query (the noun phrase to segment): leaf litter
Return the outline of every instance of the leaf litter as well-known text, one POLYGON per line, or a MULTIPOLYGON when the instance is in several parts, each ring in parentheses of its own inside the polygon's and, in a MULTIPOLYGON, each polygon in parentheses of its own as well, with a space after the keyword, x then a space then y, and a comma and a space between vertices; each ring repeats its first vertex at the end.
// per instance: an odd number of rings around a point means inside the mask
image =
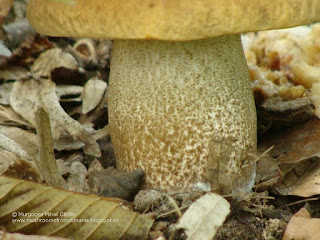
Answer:
MULTIPOLYGON (((6 175, 42 181, 41 170, 36 165, 34 160, 39 158, 38 138, 36 134, 37 122, 35 115, 37 109, 42 108, 48 113, 52 127, 52 135, 56 157, 60 174, 66 181, 68 188, 75 191, 86 192, 103 195, 116 189, 120 189, 122 184, 132 180, 134 173, 124 178, 112 168, 106 169, 102 166, 114 166, 114 159, 105 164, 104 159, 97 158, 104 150, 100 147, 111 146, 106 125, 107 93, 107 83, 111 41, 103 42, 88 40, 58 39, 50 39, 37 35, 31 35, 18 47, 10 48, 12 55, 1 62, 0 78, 3 82, 0 86, 0 121, 2 138, 0 156, 0 171, 6 175), (100 94, 92 93, 98 89, 100 94)), ((255 35, 249 34, 251 43, 245 47, 258 109, 259 125, 259 149, 261 154, 272 146, 274 148, 258 157, 257 186, 257 192, 243 199, 241 203, 234 202, 230 196, 225 196, 231 204, 232 209, 223 226, 218 229, 216 239, 232 239, 236 236, 240 239, 281 239, 287 222, 291 215, 298 210, 287 204, 283 206, 281 202, 289 203, 293 201, 288 195, 295 195, 305 197, 320 194, 317 186, 318 178, 317 125, 312 126, 315 106, 317 110, 317 80, 312 74, 317 73, 317 65, 303 57, 302 62, 290 61, 289 56, 301 56, 302 52, 292 49, 302 43, 299 34, 281 33, 272 32, 269 37, 267 32, 255 35), (313 71, 309 75, 299 66, 305 66, 313 71), (296 125, 300 127, 300 134, 290 136, 289 131, 298 132, 296 125), (268 195, 268 191, 272 192, 272 197, 268 195)), ((149 195, 140 191, 137 196, 136 210, 154 213, 159 217, 150 234, 151 239, 168 239, 172 235, 176 239, 186 238, 186 231, 174 229, 173 225, 185 212, 203 193, 185 195, 181 193, 170 195, 155 190, 149 195)), ((190 216, 202 220, 207 219, 196 212, 190 216)), ((302 46, 309 54, 314 47, 306 44, 302 46)), ((307 38, 312 40, 317 34, 317 27, 313 36, 307 38)), ((311 32, 303 30, 305 35, 311 32)), ((128 199, 132 199, 134 192, 128 199)))
MULTIPOLYGON (((13 55, 0 63, 0 108, 0 175, 9 176, 41 182, 79 192, 86 193, 92 193, 112 197, 133 198, 133 194, 138 191, 143 179, 143 173, 139 170, 135 173, 117 173, 116 169, 109 168, 106 172, 102 166, 97 168, 92 160, 101 156, 100 146, 97 142, 100 138, 107 143, 109 132, 106 121, 98 120, 98 118, 106 118, 98 109, 102 109, 105 113, 107 83, 99 77, 94 77, 89 82, 86 71, 80 67, 74 57, 43 37, 36 35, 27 39, 17 49, 13 49, 13 55), (99 121, 99 126, 90 120, 99 121), (85 111, 74 111, 80 107, 85 111), (82 87, 84 81, 89 83, 82 87), (96 174, 94 179, 90 174, 96 174)), ((135 235, 142 239, 147 234, 153 220, 148 218, 148 226, 140 225, 144 219, 139 214, 135 212, 137 222, 131 221, 129 208, 124 207, 113 213, 120 218, 122 223, 114 225, 114 230, 108 230, 108 236, 117 235, 120 228, 129 226, 123 222, 133 224, 125 231, 131 236, 135 235)), ((49 201, 55 204, 54 198, 49 201)), ((99 72, 94 75, 101 76, 99 72)), ((100 238, 98 235, 92 239, 100 238)), ((119 237, 112 237, 113 240, 119 237)), ((97 61, 92 62, 97 65, 97 61)))

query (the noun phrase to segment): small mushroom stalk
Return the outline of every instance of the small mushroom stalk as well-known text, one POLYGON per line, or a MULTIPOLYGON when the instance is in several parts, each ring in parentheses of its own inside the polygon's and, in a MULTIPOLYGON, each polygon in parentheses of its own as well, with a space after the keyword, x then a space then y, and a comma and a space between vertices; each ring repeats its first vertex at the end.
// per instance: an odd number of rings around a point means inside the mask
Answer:
POLYGON ((117 158, 118 169, 129 171, 140 168, 146 172, 145 188, 159 188, 168 191, 199 188, 205 190, 217 190, 223 193, 228 193, 251 189, 255 173, 255 167, 254 156, 256 152, 256 113, 253 95, 250 85, 248 70, 241 43, 240 36, 236 34, 201 40, 182 42, 174 42, 151 40, 116 40, 113 49, 109 90, 109 121, 112 140, 117 158))

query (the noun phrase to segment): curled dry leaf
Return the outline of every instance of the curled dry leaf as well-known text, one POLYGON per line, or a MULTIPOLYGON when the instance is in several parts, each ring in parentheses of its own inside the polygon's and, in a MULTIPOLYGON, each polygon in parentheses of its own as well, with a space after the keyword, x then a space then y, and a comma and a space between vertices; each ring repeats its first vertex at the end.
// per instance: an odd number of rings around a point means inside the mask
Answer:
MULTIPOLYGON (((0 79, 5 81, 10 80, 18 80, 26 77, 28 73, 28 72, 25 68, 17 66, 13 66, 11 67, 9 66, 3 69, 0 69, 0 79)), ((11 83, 5 83, 2 85, 9 84, 11 83)), ((12 83, 10 84, 12 85, 12 83)))
POLYGON ((104 127, 106 125, 105 116, 107 116, 108 108, 107 109, 108 103, 107 91, 106 90, 100 102, 96 108, 89 113, 87 114, 81 114, 81 115, 78 120, 80 122, 83 124, 87 124, 92 123, 98 128, 104 127))
POLYGON ((309 213, 305 208, 301 208, 297 213, 293 215, 288 224, 282 240, 316 240, 320 239, 320 219, 318 218, 311 218, 309 213))
POLYGON ((146 215, 142 215, 133 211, 128 208, 123 200, 108 198, 104 198, 92 195, 79 194, 65 190, 57 189, 27 181, 0 176, 0 225, 4 226, 8 232, 18 231, 22 233, 56 236, 77 239, 108 239, 112 240, 121 239, 146 239, 149 231, 153 223, 153 219, 146 215))
POLYGON ((59 102, 59 100, 55 92, 55 84, 49 80, 43 80, 39 81, 32 79, 28 80, 15 82, 10 99, 11 105, 15 111, 27 120, 34 126, 36 126, 35 113, 39 107, 43 107, 44 109, 49 115, 52 127, 52 131, 54 140, 58 140, 61 135, 66 132, 70 134, 74 139, 83 142, 85 145, 84 149, 85 153, 91 155, 99 157, 101 153, 95 138, 92 136, 95 132, 93 128, 81 125, 79 122, 73 119, 64 111, 59 102))
POLYGON ((314 116, 314 107, 312 101, 309 97, 303 97, 291 100, 283 100, 279 97, 268 98, 261 106, 258 106, 257 111, 258 118, 261 123, 270 127, 280 128, 284 126, 289 126, 294 124, 303 122, 310 119, 314 116))
POLYGON ((73 48, 70 49, 72 53, 75 57, 81 66, 86 67, 91 67, 97 64, 98 58, 97 60, 96 46, 93 40, 91 39, 81 39, 77 41, 73 47, 73 48))
POLYGON ((56 139, 54 143, 54 148, 59 151, 66 150, 75 150, 80 149, 83 147, 85 147, 85 145, 83 142, 73 139, 70 135, 66 134, 62 134, 57 141, 56 139))
POLYGON ((0 129, 0 147, 5 150, 0 150, 0 174, 5 174, 9 176, 17 177, 37 181, 41 181, 42 179, 39 169, 33 160, 39 157, 38 144, 37 136, 30 132, 23 130, 19 128, 11 127, 6 127, 2 126, 0 129))
POLYGON ((314 161, 310 160, 308 161, 304 161, 287 173, 277 190, 280 194, 285 195, 292 195, 304 197, 309 197, 315 195, 320 195, 320 164, 319 159, 314 161))
POLYGON ((4 175, 23 179, 30 180, 37 182, 41 182, 42 178, 39 169, 35 166, 34 162, 23 160, 19 158, 19 157, 12 153, 4 150, 0 150, 0 175, 4 175))
POLYGON ((9 106, 4 106, 0 105, 0 125, 7 126, 25 126, 31 128, 33 127, 19 115, 9 106))
POLYGON ((7 142, 0 141, 0 146, 15 154, 21 158, 25 160, 27 160, 31 161, 35 158, 38 158, 38 152, 39 154, 38 145, 38 140, 36 135, 32 133, 19 128, 13 127, 0 127, 0 137, 1 135, 3 140, 7 140, 7 142))
POLYGON ((8 137, 1 133, 0 134, 0 146, 4 149, 10 152, 14 153, 19 157, 27 160, 32 161, 32 157, 16 142, 8 137))
POLYGON ((57 48, 56 48, 45 51, 39 57, 34 63, 31 68, 31 72, 35 78, 46 77, 50 77, 50 74, 53 69, 57 68, 62 67, 70 69, 76 69, 78 68, 78 64, 76 60, 70 54, 66 53, 64 53, 61 49, 57 48))
POLYGON ((269 158, 262 158, 258 164, 259 175, 265 175, 266 171, 269 177, 282 175, 283 180, 282 181, 283 184, 278 186, 279 193, 284 194, 291 194, 305 197, 317 194, 320 194, 320 190, 318 183, 320 180, 318 160, 317 160, 320 156, 320 119, 312 119, 306 122, 280 132, 277 132, 269 135, 262 140, 259 145, 260 151, 264 151, 273 145, 275 147, 269 151, 269 158), (274 167, 275 170, 273 174, 269 172, 270 168, 263 167, 266 163, 262 161, 269 161, 273 159, 279 166, 279 171, 274 167))
POLYGON ((91 78, 85 85, 83 91, 82 97, 83 101, 82 108, 82 114, 86 114, 98 106, 98 105, 101 101, 104 95, 105 91, 107 87, 107 83, 103 81, 96 78, 91 78))
POLYGON ((81 95, 83 91, 83 87, 82 86, 68 85, 57 85, 56 88, 56 92, 57 96, 61 102, 72 102, 70 101, 80 102, 81 100, 80 95, 81 95), (71 97, 71 98, 68 96, 77 96, 75 97, 71 97), (66 99, 61 99, 64 98, 66 99))
POLYGON ((292 164, 297 163, 305 159, 308 159, 314 157, 320 157, 320 120, 315 118, 304 123, 296 125, 294 127, 286 129, 283 131, 279 131, 275 133, 272 133, 262 139, 259 145, 259 150, 264 151, 273 146, 275 147, 269 152, 269 156, 276 158, 280 161, 280 164, 292 164))
POLYGON ((184 229, 188 237, 187 240, 197 240, 201 239, 204 240, 211 240, 215 235, 219 227, 222 225, 230 211, 230 204, 224 198, 217 194, 212 193, 208 193, 196 201, 195 201, 184 214, 176 226, 177 229, 184 229))

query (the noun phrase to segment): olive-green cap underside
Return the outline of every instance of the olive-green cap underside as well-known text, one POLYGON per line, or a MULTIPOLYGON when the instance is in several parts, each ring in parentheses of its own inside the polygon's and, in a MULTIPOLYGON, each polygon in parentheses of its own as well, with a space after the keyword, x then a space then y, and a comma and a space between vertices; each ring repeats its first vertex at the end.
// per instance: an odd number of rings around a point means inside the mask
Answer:
POLYGON ((41 33, 52 36, 83 37, 106 39, 153 39, 178 41, 200 39, 229 34, 263 30, 285 28, 312 23, 320 20, 320 0, 74 0, 70 1, 28 0, 27 16, 32 26, 41 33))

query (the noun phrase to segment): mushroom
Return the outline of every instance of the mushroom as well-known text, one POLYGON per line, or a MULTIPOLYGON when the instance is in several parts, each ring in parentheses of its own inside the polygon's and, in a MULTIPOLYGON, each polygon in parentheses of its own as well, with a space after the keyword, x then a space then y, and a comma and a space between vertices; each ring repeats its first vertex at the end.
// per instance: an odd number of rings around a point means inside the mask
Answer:
POLYGON ((250 190, 255 176, 256 132, 256 115, 253 94, 251 89, 248 71, 239 34, 243 32, 292 27, 320 20, 320 1, 314 0, 273 0, 269 1, 255 0, 248 1, 240 0, 185 0, 181 1, 151 0, 124 1, 120 0, 98 0, 94 1, 74 0, 72 4, 65 4, 60 1, 28 0, 28 20, 40 33, 55 36, 90 37, 100 39, 115 39, 113 48, 109 89, 109 120, 111 136, 117 159, 117 167, 121 170, 143 169, 146 174, 145 188, 159 188, 169 191, 198 188, 205 190, 218 190, 224 193, 250 190))

